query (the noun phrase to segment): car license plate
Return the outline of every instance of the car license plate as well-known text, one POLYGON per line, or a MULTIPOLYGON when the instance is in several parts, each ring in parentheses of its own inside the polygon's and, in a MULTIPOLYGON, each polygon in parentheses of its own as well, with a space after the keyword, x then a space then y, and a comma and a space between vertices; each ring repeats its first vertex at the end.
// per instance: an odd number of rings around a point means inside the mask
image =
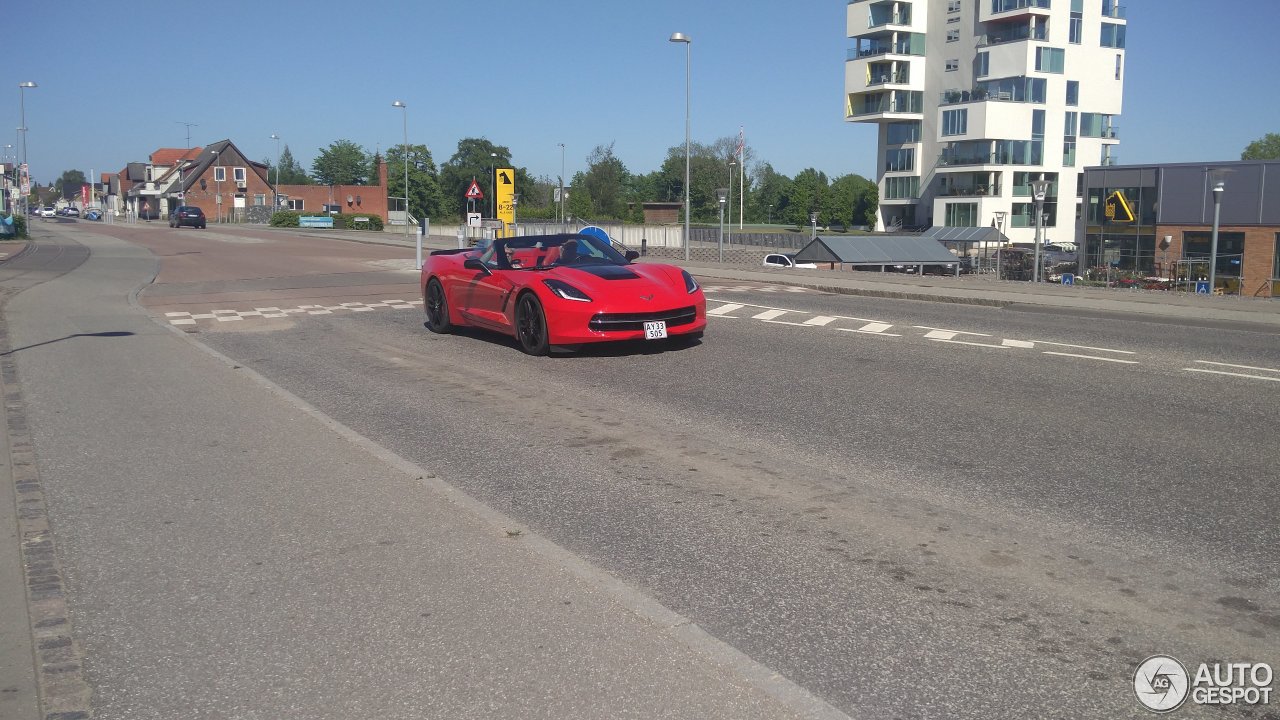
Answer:
POLYGON ((662 339, 668 337, 665 321, 644 322, 645 339, 648 340, 662 339))

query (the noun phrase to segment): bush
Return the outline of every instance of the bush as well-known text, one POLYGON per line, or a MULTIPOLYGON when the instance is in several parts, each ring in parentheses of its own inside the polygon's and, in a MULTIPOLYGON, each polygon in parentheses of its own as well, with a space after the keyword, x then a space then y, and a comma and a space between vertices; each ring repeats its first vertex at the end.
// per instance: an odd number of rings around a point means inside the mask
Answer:
POLYGON ((12 220, 12 226, 13 234, 4 236, 4 237, 21 238, 28 237, 28 233, 27 218, 19 214, 14 213, 6 219, 1 213, 0 217, 5 219, 0 221, 7 221, 10 217, 12 220))
POLYGON ((299 221, 300 213, 293 211, 278 211, 271 216, 269 224, 273 227, 299 227, 299 221))
POLYGON ((380 231, 384 229, 383 219, 379 216, 374 214, 339 214, 334 216, 334 224, 335 228, 343 228, 353 230, 365 230, 380 231), (357 217, 363 222, 356 222, 357 217))

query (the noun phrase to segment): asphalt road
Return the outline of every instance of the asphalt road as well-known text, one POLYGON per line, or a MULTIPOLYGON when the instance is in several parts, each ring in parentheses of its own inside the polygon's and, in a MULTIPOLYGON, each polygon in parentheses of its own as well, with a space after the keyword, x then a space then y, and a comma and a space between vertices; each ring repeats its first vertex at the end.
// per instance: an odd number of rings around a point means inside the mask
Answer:
MULTIPOLYGON (((760 285, 707 283, 712 322, 703 343, 679 351, 648 343, 591 349, 570 357, 527 358, 508 340, 473 331, 438 337, 423 329, 420 306, 264 317, 255 307, 294 308, 317 296, 367 305, 414 279, 368 262, 357 270, 317 270, 308 285, 294 276, 232 273, 201 280, 198 266, 141 296, 161 324, 226 307, 252 313, 232 323, 204 317, 181 326, 193 337, 285 388, 344 425, 604 570, 854 718, 1142 717, 1131 690, 1134 667, 1152 653, 1172 654, 1187 662, 1253 660, 1280 665, 1280 531, 1276 527, 1280 349, 1268 333, 961 305, 850 297, 760 285)), ((166 231, 115 231, 163 253, 183 252, 166 231)), ((213 241, 199 252, 233 256, 237 243, 213 241)), ((1250 716, 1187 707, 1187 717, 1250 716)))

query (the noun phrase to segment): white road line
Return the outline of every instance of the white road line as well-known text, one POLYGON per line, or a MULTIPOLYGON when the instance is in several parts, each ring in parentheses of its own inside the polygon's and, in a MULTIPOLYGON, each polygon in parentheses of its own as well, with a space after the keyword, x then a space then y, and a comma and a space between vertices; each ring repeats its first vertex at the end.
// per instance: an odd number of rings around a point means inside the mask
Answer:
POLYGON ((708 310, 706 315, 713 316, 723 316, 731 312, 735 311, 744 307, 743 305, 730 303, 730 304, 723 305, 713 310, 708 310))
POLYGON ((786 314, 789 311, 781 310, 768 310, 753 316, 753 319, 762 320, 771 320, 786 314))
POLYGON ((878 334, 892 327, 891 324, 875 322, 871 322, 857 329, 859 330, 857 331, 872 334, 878 334))
POLYGON ((1002 339, 1002 345, 1013 348, 1030 349, 1034 348, 1034 343, 1025 341, 1006 339, 1002 339))
POLYGON ((1043 354, 1050 355, 1103 361, 1108 362, 1124 364, 1141 364, 1137 361, 1127 360, 1112 358, 1091 356, 1069 353, 1064 353, 1049 351, 1044 351, 1043 354))
POLYGON ((1275 373, 1280 373, 1280 369, 1266 368, 1210 361, 1196 360, 1195 363, 1226 367, 1275 373))
POLYGON ((925 326, 913 326, 918 329, 923 329, 935 332, 944 333, 951 333, 952 338, 956 335, 969 335, 983 337, 991 337, 991 334, 961 331, 925 326))
POLYGON ((805 321, 804 325, 821 326, 825 326, 836 320, 837 318, 829 316, 822 316, 820 315, 805 321))
POLYGON ((926 339, 944 341, 951 341, 958 333, 949 331, 933 330, 925 335, 926 339))
POLYGON ((765 320, 762 321, 771 324, 787 325, 801 327, 815 327, 806 323, 801 323, 785 321, 771 320, 765 320))
POLYGON ((903 337, 899 334, 897 334, 874 331, 870 331, 863 329, 835 328, 840 331, 854 333, 885 337, 903 337))
POLYGON ((237 315, 233 316, 220 316, 216 318, 219 322, 224 322, 239 321, 243 320, 242 316, 237 315))
POLYGON ((169 321, 173 325, 196 325, 197 321, 193 319, 175 319, 169 321))
POLYGON ((1065 347, 1085 350, 1089 350, 1133 355, 1137 353, 1130 351, 1083 346, 1045 341, 1034 341, 1035 344, 1039 344, 1060 347, 1065 347))
MULTIPOLYGON (((795 310, 779 308, 763 305, 747 303, 734 303, 741 307, 758 308, 762 310, 779 310, 784 313, 792 313, 808 315, 815 314, 810 311, 795 310)), ((849 316, 832 316, 838 319, 851 320, 866 323, 877 323, 881 321, 872 319, 849 316)), ((708 302, 717 302, 730 303, 735 301, 707 297, 708 302)))
POLYGON ((1013 349, 1008 346, 974 342, 935 338, 928 338, 933 341, 942 343, 963 345, 999 349, 1013 349))
POLYGON ((1276 377, 1252 375, 1247 374, 1196 368, 1183 368, 1184 371, 1199 373, 1220 375, 1269 381, 1280 382, 1280 377, 1276 377))

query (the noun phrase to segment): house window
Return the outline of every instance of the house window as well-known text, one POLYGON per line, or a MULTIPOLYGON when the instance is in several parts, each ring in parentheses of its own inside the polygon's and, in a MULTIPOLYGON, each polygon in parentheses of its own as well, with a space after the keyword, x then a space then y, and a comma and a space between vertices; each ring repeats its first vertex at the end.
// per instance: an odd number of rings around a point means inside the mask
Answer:
POLYGON ((911 172, 914 168, 914 148, 903 148, 901 149, 891 149, 886 152, 885 172, 911 172))
POLYGON ((1125 47, 1125 25, 1109 23, 1104 22, 1101 26, 1101 45, 1105 47, 1121 49, 1125 47))
POLYGON ((292 199, 292 198, 287 201, 287 206, 289 210, 301 211, 305 209, 305 203, 304 199, 292 199))
POLYGON ((1064 141, 1063 158, 1063 167, 1075 167, 1076 163, 1076 150, 1077 144, 1074 139, 1068 139, 1064 141))
POLYGON ((1280 281, 1280 233, 1276 233, 1275 255, 1274 256, 1272 278, 1277 281, 1280 281))
POLYGON ((1116 54, 1115 79, 1120 81, 1122 77, 1122 60, 1123 56, 1120 54, 1116 54))
POLYGON ((1066 105, 1071 106, 1079 106, 1079 81, 1067 81, 1066 92, 1066 105))
POLYGON ((1081 44, 1082 40, 1082 32, 1083 28, 1082 13, 1076 12, 1072 12, 1070 17, 1069 34, 1069 42, 1072 44, 1081 44))
POLYGON ((1037 47, 1036 52, 1036 71, 1041 72, 1060 74, 1064 72, 1065 60, 1065 50, 1061 48, 1041 47, 1037 47))
POLYGON ((1078 118, 1078 113, 1074 111, 1068 111, 1065 113, 1064 132, 1064 136, 1069 138, 1077 136, 1078 118))
POLYGON ((218 166, 214 168, 214 178, 215 182, 221 182, 226 181, 225 167, 218 166))
POLYGON ((948 13, 959 13, 961 10, 961 0, 949 0, 947 10, 948 13))
POLYGON ((242 167, 233 167, 233 173, 235 182, 240 183, 246 183, 246 168, 242 167))
POLYGON ((909 121, 905 122, 895 122, 887 124, 886 139, 886 145, 897 145, 915 143, 920 141, 922 125, 920 121, 909 121))
POLYGON ((952 28, 947 30, 946 38, 946 42, 957 42, 960 37, 960 30, 956 28, 952 28))
POLYGON ((967 133, 967 109, 960 109, 956 110, 948 110, 943 112, 942 135, 947 136, 962 135, 967 133))
POLYGON ((946 206, 945 217, 945 225, 949 227, 977 227, 977 203, 948 203, 946 206))
POLYGON ((975 73, 975 77, 983 77, 989 75, 989 52, 981 52, 977 54, 975 73))
POLYGON ((254 206, 265 206, 265 194, 254 194, 254 206))
POLYGON ((950 72, 957 71, 959 67, 959 59, 950 59, 946 61, 945 71, 950 72))
POLYGON ((885 191, 884 199, 911 199, 919 197, 919 184, 920 178, 915 176, 909 176, 905 177, 887 177, 884 179, 885 191))

